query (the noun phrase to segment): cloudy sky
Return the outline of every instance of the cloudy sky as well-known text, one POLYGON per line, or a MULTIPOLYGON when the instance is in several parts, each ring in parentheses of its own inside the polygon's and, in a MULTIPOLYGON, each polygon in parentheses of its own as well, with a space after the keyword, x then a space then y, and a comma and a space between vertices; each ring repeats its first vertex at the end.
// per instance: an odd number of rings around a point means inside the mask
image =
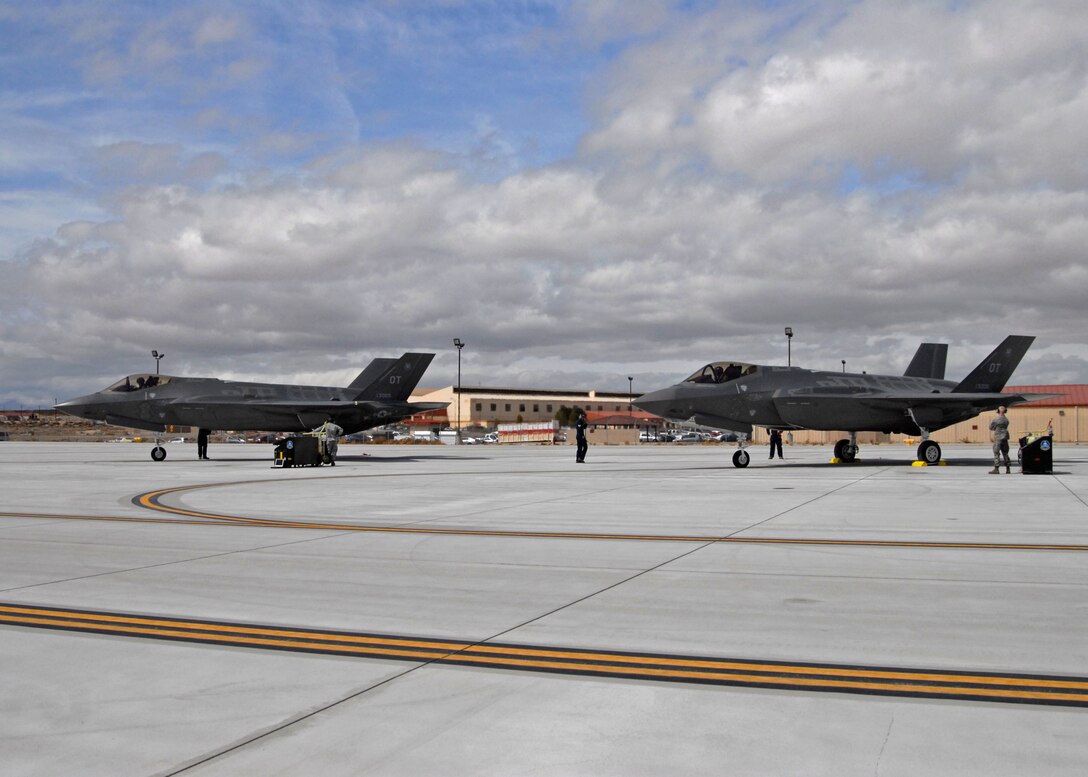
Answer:
POLYGON ((0 406, 36 406, 101 388, 127 373, 154 370, 150 349, 164 350, 163 373, 345 385, 370 358, 421 349, 438 353, 422 385, 449 385, 457 373, 453 337, 464 339, 463 383, 554 388, 655 389, 717 358, 785 363, 784 325, 793 326, 792 363, 817 368, 901 372, 920 340, 950 343, 948 378, 959 379, 1009 332, 1039 337, 1012 383, 1088 382, 1088 9, 1082 0, 805 1, 527 0, 340 0, 145 2, 0 2, 0 406))

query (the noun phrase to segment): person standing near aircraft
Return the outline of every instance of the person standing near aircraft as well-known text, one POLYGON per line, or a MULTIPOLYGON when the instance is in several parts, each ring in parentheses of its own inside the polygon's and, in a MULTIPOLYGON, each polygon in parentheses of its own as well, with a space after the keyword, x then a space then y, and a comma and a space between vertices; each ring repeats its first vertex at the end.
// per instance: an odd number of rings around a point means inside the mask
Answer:
POLYGON ((576 463, 584 463, 588 448, 588 441, 586 436, 587 422, 586 416, 584 411, 580 411, 575 424, 577 449, 576 452, 576 463))
POLYGON ((994 467, 989 474, 999 474, 999 467, 1003 456, 1006 474, 1011 474, 1011 464, 1009 454, 1009 433, 1008 429, 1009 423, 1006 413, 1006 406, 999 406, 996 411, 997 415, 991 420, 989 427, 993 443, 994 467))
POLYGON ((207 453, 209 434, 209 430, 205 428, 198 428, 197 443, 198 459, 202 460, 206 460, 209 458, 207 453))
POLYGON ((782 439, 781 432, 776 428, 772 428, 770 431, 770 459, 774 459, 776 451, 779 459, 783 459, 782 439))
POLYGON ((327 418, 320 431, 325 434, 326 450, 331 466, 335 466, 338 449, 338 442, 339 436, 343 434, 343 429, 330 418, 327 418))

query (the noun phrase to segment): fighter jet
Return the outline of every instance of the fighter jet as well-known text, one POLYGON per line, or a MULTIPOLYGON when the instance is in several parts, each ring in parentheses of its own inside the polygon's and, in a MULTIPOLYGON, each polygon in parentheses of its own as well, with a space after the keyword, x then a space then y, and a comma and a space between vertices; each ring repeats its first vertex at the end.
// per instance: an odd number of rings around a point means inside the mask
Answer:
MULTIPOLYGON (((396 421, 414 414, 445 408, 448 403, 411 403, 407 400, 435 355, 430 353, 406 353, 398 359, 375 358, 347 388, 241 382, 218 379, 147 374, 129 375, 100 392, 59 403, 56 409, 74 416, 163 433, 172 425, 243 431, 303 432, 315 428, 330 418, 349 433, 396 421)), ((165 460, 166 452, 157 439, 151 454, 155 461, 165 460)))
MULTIPOLYGON (((640 396, 633 404, 662 417, 679 420, 691 419, 702 425, 750 435, 754 426, 782 429, 838 430, 850 435, 835 444, 834 459, 846 463, 855 461, 858 451, 857 434, 860 430, 921 436, 916 458, 927 464, 938 464, 942 454, 939 444, 927 438, 931 432, 971 418, 984 411, 1055 396, 1040 394, 1007 394, 1001 392, 1035 337, 1010 335, 960 383, 943 380, 947 345, 923 343, 903 376, 826 372, 795 367, 767 366, 731 361, 711 362, 677 385, 640 396)), ((732 457, 735 467, 747 467, 749 456, 742 446, 732 457)))

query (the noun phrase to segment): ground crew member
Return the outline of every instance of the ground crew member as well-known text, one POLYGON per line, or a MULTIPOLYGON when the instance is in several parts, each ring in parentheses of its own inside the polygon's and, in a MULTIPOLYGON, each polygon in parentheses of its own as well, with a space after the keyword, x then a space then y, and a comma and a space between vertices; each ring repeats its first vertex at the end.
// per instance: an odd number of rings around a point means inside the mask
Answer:
POLYGON ((325 434, 326 444, 326 452, 330 460, 330 465, 335 466, 338 449, 338 440, 340 435, 342 435, 344 430, 329 418, 328 418, 320 430, 325 434))
POLYGON ((770 459, 774 459, 776 451, 779 459, 783 459, 782 446, 782 438, 780 430, 773 428, 770 431, 770 459))
POLYGON ((203 460, 209 459, 207 453, 208 448, 209 430, 204 428, 198 428, 197 443, 198 459, 203 460))
POLYGON ((576 463, 584 463, 586 454, 588 450, 588 441, 586 436, 587 420, 584 411, 579 413, 578 417, 575 424, 577 449, 576 450, 576 463))
POLYGON ((1009 454, 1009 421, 1006 414, 1006 406, 999 406, 997 410, 997 414, 991 421, 989 427, 993 444, 994 467, 989 474, 999 474, 999 466, 1003 457, 1007 475, 1011 473, 1011 464, 1009 454))

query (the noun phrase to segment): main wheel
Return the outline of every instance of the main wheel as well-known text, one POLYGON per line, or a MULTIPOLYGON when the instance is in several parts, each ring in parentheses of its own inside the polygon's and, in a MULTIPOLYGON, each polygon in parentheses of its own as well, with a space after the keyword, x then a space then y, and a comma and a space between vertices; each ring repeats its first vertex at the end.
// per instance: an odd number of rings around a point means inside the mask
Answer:
POLYGON ((155 446, 151 451, 151 457, 155 462, 160 462, 166 459, 167 453, 165 449, 161 446, 155 446))
POLYGON ((919 446, 917 452, 917 460, 931 465, 938 463, 941 459, 941 450, 939 444, 930 440, 925 440, 919 446))
POLYGON ((835 458, 844 463, 850 463, 854 461, 858 451, 857 447, 852 445, 849 439, 842 439, 836 442, 834 450, 835 458))
POLYGON ((735 452, 732 457, 733 463, 736 468, 743 468, 747 467, 750 461, 750 456, 745 450, 741 449, 735 452))

